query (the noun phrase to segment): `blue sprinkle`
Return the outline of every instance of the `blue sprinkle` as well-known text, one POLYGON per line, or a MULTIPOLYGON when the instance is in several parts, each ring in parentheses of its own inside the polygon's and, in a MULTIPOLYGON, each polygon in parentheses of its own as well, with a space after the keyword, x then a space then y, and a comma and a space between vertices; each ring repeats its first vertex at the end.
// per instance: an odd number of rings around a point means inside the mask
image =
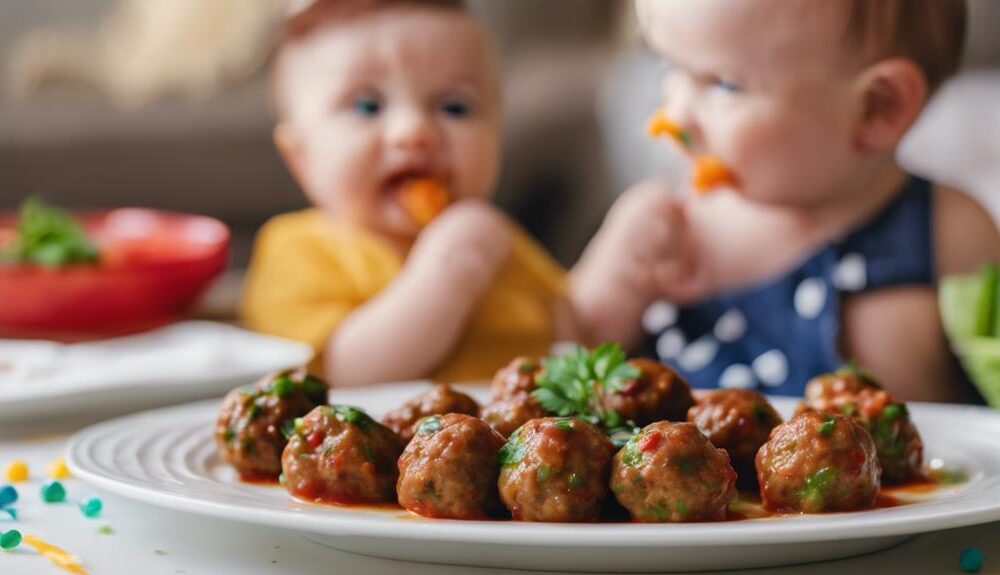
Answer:
POLYGON ((81 511, 86 517, 91 518, 99 516, 103 507, 103 503, 101 499, 97 497, 87 497, 79 502, 79 507, 81 511))
POLYGON ((0 490, 0 507, 3 507, 18 501, 18 492, 12 485, 4 485, 0 490))
POLYGON ((6 513, 11 519, 16 521, 18 516, 15 508, 6 507, 1 509, 0 508, 0 512, 6 513))
POLYGON ((962 570, 966 573, 979 573, 983 566, 984 556, 982 551, 976 547, 969 547, 962 550, 959 557, 962 570))

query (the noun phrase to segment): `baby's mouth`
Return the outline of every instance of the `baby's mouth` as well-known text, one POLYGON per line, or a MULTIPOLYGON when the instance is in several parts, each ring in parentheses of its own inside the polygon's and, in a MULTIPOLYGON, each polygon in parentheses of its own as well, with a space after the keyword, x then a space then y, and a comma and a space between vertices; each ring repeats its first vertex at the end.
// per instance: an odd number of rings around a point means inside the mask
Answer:
POLYGON ((407 215, 410 219, 420 227, 427 225, 443 211, 451 201, 451 194, 444 178, 425 170, 403 170, 387 178, 385 186, 385 192, 392 202, 399 206, 407 215))

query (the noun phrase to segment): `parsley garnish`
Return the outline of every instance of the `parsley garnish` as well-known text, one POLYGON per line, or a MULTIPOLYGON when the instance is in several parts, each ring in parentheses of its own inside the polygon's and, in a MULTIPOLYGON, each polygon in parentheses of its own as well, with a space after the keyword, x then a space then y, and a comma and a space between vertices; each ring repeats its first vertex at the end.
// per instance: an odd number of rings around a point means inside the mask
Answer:
POLYGON ((13 242, 5 246, 0 246, 0 262, 34 264, 49 267, 55 267, 73 264, 96 264, 100 260, 97 248, 69 213, 48 205, 36 198, 30 197, 22 203, 19 214, 17 235, 13 242))
POLYGON ((579 346, 564 355, 547 358, 543 361, 544 369, 536 381, 537 387, 532 393, 546 411, 562 417, 576 416, 609 429, 621 428, 627 424, 616 412, 603 409, 597 400, 596 395, 598 391, 622 391, 627 381, 637 379, 641 375, 638 369, 629 363, 623 349, 617 343, 605 342, 591 352, 579 346))
POLYGON ((836 374, 841 375, 853 376, 854 377, 863 383, 872 387, 881 388, 870 372, 860 367, 855 359, 851 359, 842 367, 835 372, 836 374))
POLYGON ((339 420, 345 422, 355 425, 363 429, 370 425, 373 421, 365 412, 353 407, 341 405, 323 406, 329 412, 333 412, 334 416, 339 420))
POLYGON ((511 467, 520 463, 523 458, 525 447, 519 436, 521 430, 517 430, 510 436, 505 444, 500 449, 498 453, 498 462, 501 467, 511 467))

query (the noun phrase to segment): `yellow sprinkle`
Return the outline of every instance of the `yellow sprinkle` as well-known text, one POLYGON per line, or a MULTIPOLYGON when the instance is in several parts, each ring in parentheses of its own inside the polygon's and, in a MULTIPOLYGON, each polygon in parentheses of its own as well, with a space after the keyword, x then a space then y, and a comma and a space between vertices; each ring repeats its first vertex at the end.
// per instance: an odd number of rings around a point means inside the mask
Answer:
POLYGON ((46 475, 53 479, 64 479, 70 477, 70 473, 65 463, 64 458, 60 457, 46 465, 45 470, 46 475))
POLYGON ((83 567, 79 559, 75 556, 33 535, 27 535, 23 538, 23 542, 29 545, 57 566, 71 573, 79 575, 87 575, 87 571, 83 567))
POLYGON ((7 480, 12 483, 21 482, 27 480, 29 473, 29 469, 27 463, 20 459, 15 459, 8 464, 5 470, 5 475, 7 480))

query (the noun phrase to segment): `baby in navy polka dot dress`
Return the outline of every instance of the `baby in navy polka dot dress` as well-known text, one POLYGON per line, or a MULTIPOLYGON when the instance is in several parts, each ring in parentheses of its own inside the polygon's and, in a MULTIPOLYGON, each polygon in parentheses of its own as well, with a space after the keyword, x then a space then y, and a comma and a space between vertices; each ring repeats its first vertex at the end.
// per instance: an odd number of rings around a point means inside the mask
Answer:
POLYGON ((735 184, 701 198, 652 180, 629 189, 614 206, 572 275, 571 289, 576 311, 589 343, 616 339, 636 353, 654 354, 686 376, 695 387, 757 388, 770 393, 800 395, 809 377, 836 369, 850 357, 867 367, 895 395, 903 399, 953 400, 970 398, 947 344, 938 315, 935 283, 943 275, 968 272, 1000 255, 1000 237, 990 216, 966 193, 909 175, 896 163, 895 150, 934 92, 959 66, 966 22, 965 0, 746 0, 636 0, 636 10, 643 36, 670 64, 664 84, 664 109, 688 134, 691 151, 721 157, 735 176, 735 184))

